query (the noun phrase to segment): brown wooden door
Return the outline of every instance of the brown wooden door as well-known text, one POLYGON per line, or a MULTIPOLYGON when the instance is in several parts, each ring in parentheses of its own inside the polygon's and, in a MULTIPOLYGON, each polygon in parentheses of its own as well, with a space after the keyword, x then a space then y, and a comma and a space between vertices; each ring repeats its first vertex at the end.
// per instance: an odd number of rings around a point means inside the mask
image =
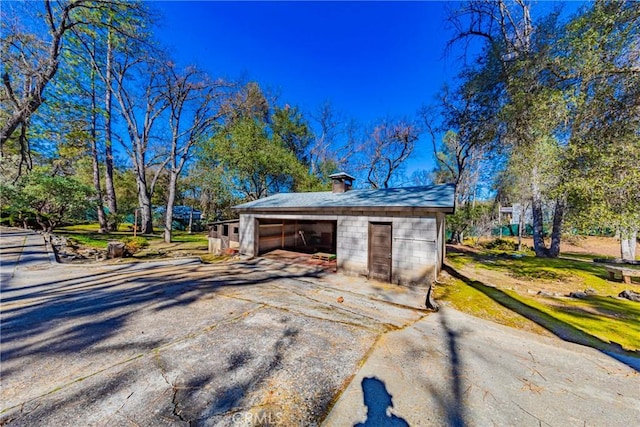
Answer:
POLYGON ((369 223, 369 277, 373 279, 389 282, 391 281, 392 250, 391 241, 392 228, 390 223, 369 223))

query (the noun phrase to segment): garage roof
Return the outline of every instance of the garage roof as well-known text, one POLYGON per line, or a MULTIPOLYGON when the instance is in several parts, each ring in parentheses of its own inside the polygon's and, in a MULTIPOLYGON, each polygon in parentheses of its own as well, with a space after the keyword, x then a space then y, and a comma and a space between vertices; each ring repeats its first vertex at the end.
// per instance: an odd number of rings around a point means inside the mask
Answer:
POLYGON ((305 210, 303 211, 342 208, 414 208, 429 209, 447 212, 453 212, 454 206, 454 192, 455 186, 451 184, 442 184, 440 185, 382 189, 373 189, 351 190, 343 193, 323 192, 293 193, 282 193, 235 206, 233 209, 240 211, 250 211, 305 210))

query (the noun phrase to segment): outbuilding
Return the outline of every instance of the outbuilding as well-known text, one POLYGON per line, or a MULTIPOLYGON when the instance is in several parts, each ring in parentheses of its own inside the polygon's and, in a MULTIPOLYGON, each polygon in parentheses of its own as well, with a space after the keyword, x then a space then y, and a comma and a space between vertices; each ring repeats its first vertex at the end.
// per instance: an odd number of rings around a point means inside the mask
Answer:
POLYGON ((233 207, 239 214, 239 252, 249 256, 257 256, 276 249, 283 249, 336 255, 338 271, 352 275, 362 275, 382 281, 408 285, 415 284, 429 284, 436 278, 442 266, 445 253, 445 215, 454 213, 454 186, 450 184, 400 188, 378 189, 351 189, 354 178, 346 173, 331 174, 334 189, 330 192, 282 193, 233 207))

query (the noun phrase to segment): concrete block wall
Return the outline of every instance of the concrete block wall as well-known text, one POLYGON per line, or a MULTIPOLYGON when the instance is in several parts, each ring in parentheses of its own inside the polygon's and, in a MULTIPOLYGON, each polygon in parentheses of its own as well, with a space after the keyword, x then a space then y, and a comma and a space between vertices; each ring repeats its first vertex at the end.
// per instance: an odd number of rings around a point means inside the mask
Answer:
POLYGON ((251 214, 242 214, 240 217, 239 238, 240 242, 239 247, 239 252, 252 257, 257 255, 256 250, 256 240, 257 236, 255 215, 251 214))
POLYGON ((229 239, 226 244, 222 238, 214 237, 208 237, 208 253, 213 254, 219 254, 227 247, 234 249, 239 249, 240 243, 229 239))
POLYGON ((337 245, 336 249, 337 263, 338 270, 347 274, 358 275, 368 275, 368 226, 369 222, 368 217, 360 216, 352 216, 340 215, 337 221, 337 245))
POLYGON ((368 235, 370 222, 392 223, 392 282, 405 285, 429 283, 435 279, 441 268, 441 260, 443 256, 444 214, 435 214, 423 216, 407 216, 390 212, 381 212, 380 216, 352 214, 328 215, 313 215, 241 214, 240 219, 240 252, 250 256, 256 256, 256 222, 256 218, 273 218, 293 220, 337 220, 337 243, 336 252, 339 272, 354 275, 368 275, 368 235))
POLYGON ((362 275, 368 275, 368 238, 369 222, 392 223, 392 282, 407 285, 428 283, 434 280, 440 268, 438 260, 439 253, 437 220, 436 216, 407 217, 388 213, 384 216, 350 216, 346 215, 338 217, 337 238, 337 251, 338 269, 347 274, 362 275))
POLYGON ((393 261, 392 270, 392 282, 411 285, 429 283, 434 280, 438 269, 437 261, 438 255, 436 216, 432 217, 414 217, 394 218, 393 227, 392 257, 393 261))

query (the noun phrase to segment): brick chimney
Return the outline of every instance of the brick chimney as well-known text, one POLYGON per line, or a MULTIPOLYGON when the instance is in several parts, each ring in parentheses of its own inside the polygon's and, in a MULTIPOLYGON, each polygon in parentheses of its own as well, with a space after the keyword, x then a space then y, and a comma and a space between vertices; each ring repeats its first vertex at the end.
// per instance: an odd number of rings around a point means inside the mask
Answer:
POLYGON ((344 172, 339 172, 329 176, 332 180, 332 193, 343 193, 350 190, 353 182, 355 178, 344 172))

